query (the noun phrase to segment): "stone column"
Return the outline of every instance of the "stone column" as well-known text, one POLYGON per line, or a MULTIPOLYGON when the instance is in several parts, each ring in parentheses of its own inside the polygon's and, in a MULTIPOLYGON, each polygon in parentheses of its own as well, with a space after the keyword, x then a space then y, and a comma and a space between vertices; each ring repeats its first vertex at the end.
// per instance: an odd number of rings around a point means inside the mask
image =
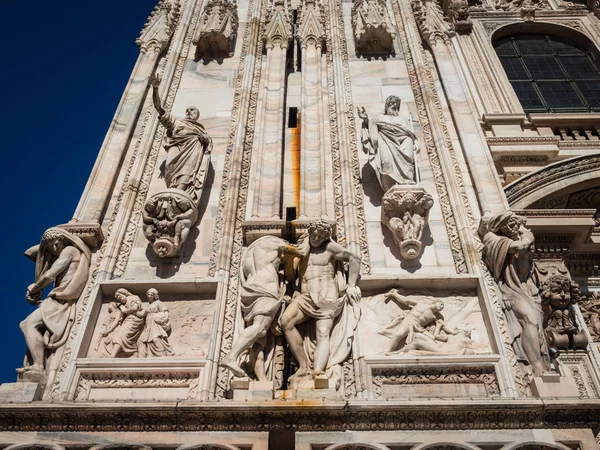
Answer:
POLYGON ((120 172, 119 168, 123 161, 131 140, 148 92, 149 76, 155 71, 161 55, 167 47, 179 18, 179 9, 167 2, 163 2, 156 8, 136 42, 140 47, 140 54, 112 122, 111 127, 104 141, 82 196, 73 217, 74 222, 94 222, 101 223, 109 203, 111 193, 120 172))
POLYGON ((283 148, 283 135, 287 50, 292 38, 292 31, 288 15, 283 0, 275 0, 269 12, 268 22, 263 38, 266 50, 265 74, 266 78, 264 85, 262 119, 257 127, 258 133, 258 140, 255 176, 250 214, 251 219, 281 219, 282 166, 283 148))
POLYGON ((308 0, 301 6, 298 30, 296 36, 301 46, 301 66, 302 82, 301 113, 302 120, 301 137, 301 190, 299 219, 303 219, 327 216, 327 187, 324 143, 324 116, 323 101, 324 91, 322 87, 323 67, 322 50, 324 39, 324 30, 322 24, 322 14, 320 6, 316 4, 315 0, 308 0))

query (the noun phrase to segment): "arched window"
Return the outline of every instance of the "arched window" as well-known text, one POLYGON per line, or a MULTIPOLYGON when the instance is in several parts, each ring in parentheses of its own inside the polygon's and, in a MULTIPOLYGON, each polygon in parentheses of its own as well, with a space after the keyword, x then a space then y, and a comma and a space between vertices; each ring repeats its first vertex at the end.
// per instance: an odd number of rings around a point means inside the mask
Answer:
POLYGON ((590 51, 570 40, 562 37, 545 34, 518 34, 501 38, 494 42, 495 49, 507 75, 526 113, 538 112, 600 112, 600 72, 590 51))

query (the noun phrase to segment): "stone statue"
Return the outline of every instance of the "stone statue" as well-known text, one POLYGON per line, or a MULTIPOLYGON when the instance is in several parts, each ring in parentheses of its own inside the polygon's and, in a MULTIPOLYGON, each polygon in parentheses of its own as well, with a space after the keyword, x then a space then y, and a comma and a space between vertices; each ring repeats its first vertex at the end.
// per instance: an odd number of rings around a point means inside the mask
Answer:
POLYGON ((202 189, 204 182, 204 175, 200 173, 203 157, 210 154, 212 150, 212 140, 206 132, 204 126, 198 122, 200 115, 199 110, 195 107, 191 106, 186 109, 186 119, 175 118, 163 109, 158 90, 161 80, 158 75, 154 74, 150 78, 150 82, 153 88, 153 101, 161 123, 167 129, 167 137, 165 147, 167 151, 167 157, 164 168, 164 176, 167 188, 175 188, 187 193, 197 201, 197 192, 202 189))
POLYGON ((484 245, 483 258, 499 287, 503 300, 509 335, 518 358, 530 364, 535 377, 540 377, 547 369, 547 351, 543 327, 544 316, 538 289, 535 281, 531 253, 534 242, 533 233, 525 227, 526 218, 517 215, 510 210, 484 219, 480 231, 484 245))
POLYGON ((395 318, 386 326, 377 332, 391 339, 386 353, 390 354, 399 350, 402 344, 406 345, 412 343, 415 338, 415 333, 424 333, 426 328, 435 323, 435 329, 432 338, 436 339, 441 336, 442 331, 450 335, 456 334, 456 331, 448 328, 444 322, 444 317, 440 314, 444 307, 444 303, 431 297, 424 296, 413 298, 399 294, 396 289, 392 289, 387 295, 386 302, 392 300, 401 305, 407 306, 411 309, 405 313, 404 312, 395 318))
POLYGON ((394 240, 403 258, 410 260, 417 259, 421 253, 423 233, 428 222, 429 212, 434 202, 432 196, 425 192, 424 188, 395 186, 386 192, 382 199, 381 219, 383 224, 387 226, 393 234, 394 240))
POLYGON ((197 221, 197 208, 191 197, 183 192, 175 189, 168 189, 154 195, 147 200, 142 213, 144 225, 144 234, 152 246, 155 253, 161 258, 177 256, 183 244, 189 235, 192 225, 197 221))
POLYGON ((469 326, 464 328, 458 328, 454 334, 449 334, 446 341, 440 341, 432 338, 424 333, 419 333, 415 335, 415 339, 397 352, 403 354, 408 353, 421 356, 434 355, 443 355, 447 356, 458 355, 467 355, 476 353, 472 350, 473 341, 471 337, 472 330, 469 326))
POLYGON ((220 364, 227 368, 237 377, 244 377, 247 373, 238 365, 238 359, 243 352, 250 349, 250 364, 258 381, 269 381, 265 369, 265 357, 264 352, 267 334, 284 302, 285 288, 285 281, 280 272, 281 265, 286 264, 287 280, 294 280, 293 265, 293 256, 303 256, 296 246, 291 245, 283 239, 275 236, 264 236, 253 242, 248 248, 241 265, 240 286, 241 309, 244 320, 248 325, 240 334, 226 359, 220 364))
POLYGON ((299 364, 299 369, 289 380, 292 385, 298 381, 316 376, 324 376, 335 381, 337 390, 341 381, 341 364, 349 354, 357 322, 360 316, 358 305, 362 293, 357 285, 360 275, 361 257, 343 247, 331 239, 332 226, 327 222, 320 219, 309 224, 308 230, 299 241, 299 248, 303 255, 299 262, 299 292, 295 292, 291 301, 281 318, 281 325, 290 348, 299 364), (348 273, 346 278, 343 265, 348 262, 348 273), (304 324, 301 332, 297 326, 304 324), (314 340, 309 338, 314 335, 314 340))
POLYGON ((119 288, 115 294, 118 304, 112 305, 119 310, 119 318, 113 322, 113 326, 106 329, 102 334, 102 338, 110 338, 105 341, 103 356, 108 357, 117 357, 120 353, 131 354, 137 354, 138 350, 138 340, 144 327, 145 321, 141 299, 124 288, 119 288))
POLYGON ((395 96, 389 96, 385 102, 385 110, 383 115, 378 115, 372 118, 368 116, 364 107, 358 109, 358 115, 363 121, 361 136, 364 151, 369 154, 369 162, 373 168, 384 193, 397 184, 414 184, 416 180, 415 173, 415 153, 418 149, 417 137, 412 130, 411 124, 407 124, 399 115, 401 100, 395 96))
POLYGON ((47 357, 65 344, 75 317, 76 303, 83 291, 88 279, 91 256, 91 251, 80 238, 63 229, 55 227, 49 229, 43 234, 40 244, 28 249, 25 254, 36 263, 34 283, 27 288, 26 297, 30 304, 39 306, 20 324, 27 346, 27 355, 23 371, 44 372, 47 368, 47 357), (48 294, 47 298, 42 300, 43 289, 53 284, 54 288, 48 294))
POLYGON ((588 329, 593 341, 598 343, 600 340, 600 292, 596 291, 591 293, 587 300, 581 304, 581 312, 588 326, 588 329))
POLYGON ((557 274, 550 277, 543 282, 540 286, 540 295, 542 299, 542 305, 544 313, 544 327, 548 341, 549 346, 558 350, 581 349, 586 349, 588 342, 587 338, 584 332, 578 328, 572 306, 580 300, 580 292, 578 284, 573 281, 566 276, 561 274, 557 274))
POLYGON ((138 341, 138 349, 140 357, 157 357, 174 355, 168 339, 171 332, 171 326, 169 318, 169 311, 159 297, 158 291, 152 287, 147 292, 148 305, 142 310, 145 317, 145 324, 138 341))

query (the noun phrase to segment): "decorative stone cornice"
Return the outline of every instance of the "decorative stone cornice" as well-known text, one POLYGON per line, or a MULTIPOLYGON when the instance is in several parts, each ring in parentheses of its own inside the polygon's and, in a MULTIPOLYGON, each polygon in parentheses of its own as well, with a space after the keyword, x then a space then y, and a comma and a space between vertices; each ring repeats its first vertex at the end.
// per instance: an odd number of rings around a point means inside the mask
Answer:
POLYGON ((434 403, 427 399, 334 402, 314 404, 275 401, 269 402, 244 402, 150 401, 136 404, 85 402, 53 404, 0 405, 0 432, 77 432, 220 431, 257 431, 273 429, 292 429, 299 431, 469 430, 541 428, 596 428, 600 423, 600 400, 592 399, 551 400, 529 399, 518 400, 497 398, 492 401, 470 400, 438 400, 434 403))
POLYGON ((322 5, 315 0, 306 0, 301 5, 299 9, 300 16, 299 19, 299 24, 296 36, 302 47, 303 48, 307 48, 310 44, 314 45, 318 48, 322 48, 325 38, 325 32, 323 24, 323 14, 322 5))
POLYGON ((267 13, 267 24, 263 36, 266 50, 271 49, 276 45, 280 46, 282 48, 287 48, 292 40, 293 34, 290 22, 289 12, 283 0, 274 0, 267 13))
POLYGON ((142 53, 153 51, 160 54, 166 47, 173 34, 179 20, 181 7, 179 0, 161 0, 153 10, 142 30, 140 36, 136 41, 142 53))

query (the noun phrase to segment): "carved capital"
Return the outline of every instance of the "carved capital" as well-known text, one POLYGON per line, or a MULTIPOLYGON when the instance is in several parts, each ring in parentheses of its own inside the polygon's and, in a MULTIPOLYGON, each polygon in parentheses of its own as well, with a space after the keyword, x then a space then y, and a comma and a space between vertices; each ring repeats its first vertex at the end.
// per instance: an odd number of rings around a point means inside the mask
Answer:
POLYGON ((410 260, 417 259, 421 253, 423 232, 428 222, 429 212, 434 202, 432 196, 421 187, 404 187, 396 186, 387 191, 382 199, 382 211, 381 220, 390 230, 403 258, 410 260))
POLYGON ((235 38, 237 34, 239 23, 238 15, 236 6, 227 0, 210 0, 206 5, 203 12, 203 17, 199 27, 198 32, 193 42, 196 47, 196 59, 209 58, 218 58, 233 57, 235 46, 235 38))
POLYGON ((178 256, 182 246, 189 234, 190 229, 198 219, 198 211, 197 204, 190 195, 178 189, 167 189, 153 195, 146 201, 143 212, 144 234, 151 244, 154 251, 160 258, 173 257, 178 256))

